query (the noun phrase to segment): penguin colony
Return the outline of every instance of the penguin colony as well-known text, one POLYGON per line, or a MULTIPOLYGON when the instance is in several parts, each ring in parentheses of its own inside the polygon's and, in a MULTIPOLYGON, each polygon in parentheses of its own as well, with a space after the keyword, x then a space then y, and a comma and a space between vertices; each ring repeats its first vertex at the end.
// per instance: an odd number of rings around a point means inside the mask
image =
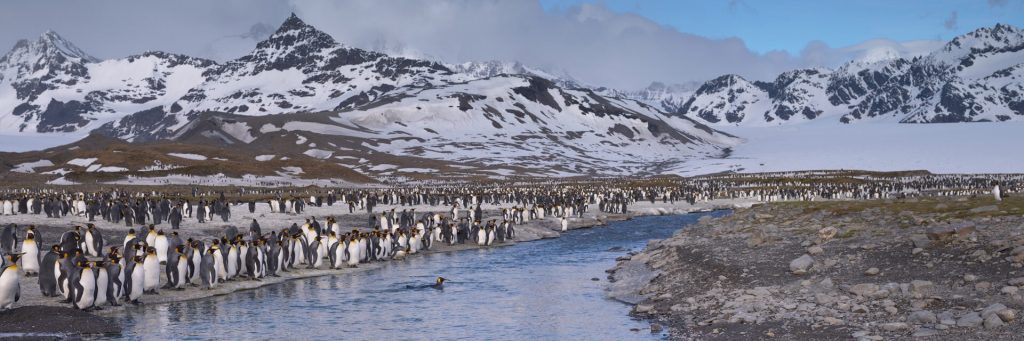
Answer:
POLYGON ((69 216, 96 218, 131 228, 123 238, 105 239, 102 231, 92 223, 76 227, 49 241, 32 225, 23 230, 11 223, 0 229, 0 252, 3 256, 3 267, 0 271, 0 310, 10 309, 19 298, 21 276, 35 276, 44 297, 56 297, 78 309, 91 309, 139 302, 144 294, 156 294, 161 290, 183 290, 190 287, 213 288, 226 281, 259 279, 302 268, 314 269, 355 267, 362 263, 402 259, 433 247, 434 243, 492 245, 515 239, 515 226, 537 219, 554 218, 562 231, 567 230, 569 218, 580 217, 592 207, 607 213, 626 213, 629 206, 641 201, 694 202, 725 198, 754 198, 761 201, 836 199, 870 199, 930 195, 995 195, 997 199, 1023 189, 1024 175, 926 175, 904 176, 864 175, 855 178, 863 181, 830 181, 842 173, 808 172, 704 177, 646 185, 622 183, 526 184, 511 186, 454 186, 431 188, 396 188, 372 190, 321 190, 301 193, 267 189, 239 189, 229 201, 224 192, 217 193, 192 189, 192 201, 177 193, 111 191, 90 193, 59 191, 8 190, 1 196, 0 215, 31 214, 57 219, 69 216), (228 222, 233 207, 246 207, 251 214, 258 205, 268 205, 271 213, 299 215, 307 205, 332 206, 338 202, 350 214, 366 210, 368 230, 345 229, 332 217, 326 217, 322 225, 314 216, 299 224, 265 233, 254 218, 246 232, 229 225, 218 238, 196 239, 179 236, 178 228, 189 218, 201 225, 219 218, 228 222), (417 214, 414 209, 374 212, 377 205, 428 205, 444 211, 417 214), (481 203, 500 206, 500 219, 484 220, 481 203), (240 199, 259 196, 270 199, 262 201, 240 199), (156 227, 169 224, 169 232, 156 227))

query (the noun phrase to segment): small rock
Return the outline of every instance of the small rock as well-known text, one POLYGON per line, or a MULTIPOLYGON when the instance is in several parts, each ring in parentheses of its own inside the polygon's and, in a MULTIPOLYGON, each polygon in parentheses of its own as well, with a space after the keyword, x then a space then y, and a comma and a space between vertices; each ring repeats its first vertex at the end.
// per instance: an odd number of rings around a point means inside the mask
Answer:
POLYGON ((807 253, 811 255, 816 255, 820 254, 824 252, 822 248, 819 246, 812 246, 807 249, 807 253))
POLYGON ((840 319, 834 317, 828 316, 827 316, 823 318, 823 322, 829 325, 842 325, 843 323, 844 322, 840 319))
POLYGON ((987 329, 997 328, 1005 325, 1005 324, 1001 318, 997 315, 993 314, 989 316, 990 317, 984 319, 984 327, 987 329))
POLYGON ((1017 286, 1021 286, 1024 285, 1024 277, 1019 277, 1011 279, 1008 282, 1009 285, 1017 286))
POLYGON ((994 303, 983 309, 980 314, 982 318, 987 318, 992 315, 997 313, 1008 308, 1004 305, 999 303, 994 303))
POLYGON ((894 315, 898 313, 898 309, 896 307, 892 306, 888 306, 883 309, 891 315, 894 315))
POLYGON ((915 248, 913 249, 912 250, 912 255, 916 255, 924 251, 924 249, 922 248, 915 248))
POLYGON ((1000 310, 1000 311, 996 313, 1004 322, 1009 322, 1015 319, 1016 315, 1015 316, 1015 311, 1012 309, 1007 308, 1007 309, 1000 310))
POLYGON ((636 305, 635 312, 638 313, 648 313, 653 311, 655 306, 646 304, 636 305))
POLYGON ((870 268, 865 271, 865 275, 870 276, 874 276, 879 274, 880 272, 881 271, 877 268, 874 267, 870 268))
POLYGON ((939 332, 938 331, 934 329, 925 328, 921 328, 917 330, 912 334, 912 337, 919 338, 930 337, 938 334, 939 332))
POLYGON ((919 324, 933 324, 937 322, 937 317, 933 312, 925 310, 915 311, 910 314, 907 319, 908 323, 919 324))
POLYGON ((595 277, 591 278, 592 281, 599 281, 599 278, 595 277))
POLYGON ((974 284, 975 290, 980 291, 987 291, 991 289, 991 283, 986 281, 982 281, 984 282, 979 282, 974 284))
POLYGON ((959 319, 955 324, 959 327, 976 327, 982 324, 983 320, 979 314, 974 312, 966 314, 959 319))
POLYGON ((798 275, 807 273, 808 269, 812 266, 813 262, 813 258, 809 255, 804 255, 791 261, 789 267, 791 272, 798 275))
POLYGON ((869 309, 864 305, 854 305, 852 309, 853 312, 856 313, 868 313, 869 311, 869 309))
POLYGON ((880 290, 878 284, 868 283, 861 283, 852 286, 846 291, 850 291, 849 292, 859 296, 867 296, 880 290))
POLYGON ((964 281, 969 282, 973 282, 977 280, 977 276, 970 274, 965 274, 963 277, 964 281))
POLYGON ((900 322, 895 322, 891 323, 884 323, 880 325, 880 328, 887 331, 893 332, 908 329, 909 327, 906 323, 900 322))
POLYGON ((651 329, 651 333, 660 333, 663 329, 661 325, 657 324, 651 324, 650 329, 651 329))
POLYGON ((929 292, 935 285, 930 281, 918 280, 913 280, 910 284, 911 294, 925 294, 929 292))
POLYGON ((822 288, 826 289, 830 289, 833 288, 834 285, 831 279, 830 278, 826 278, 819 282, 819 286, 822 288))

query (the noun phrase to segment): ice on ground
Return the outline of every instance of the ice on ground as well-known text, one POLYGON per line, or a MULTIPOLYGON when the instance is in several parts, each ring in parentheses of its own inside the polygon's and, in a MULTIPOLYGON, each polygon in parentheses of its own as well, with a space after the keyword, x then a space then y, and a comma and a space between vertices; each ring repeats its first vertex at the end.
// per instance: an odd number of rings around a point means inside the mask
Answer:
POLYGON ((39 160, 39 161, 24 163, 18 165, 10 171, 16 172, 25 173, 34 173, 34 168, 54 166, 54 164, 49 160, 39 160))
POLYGON ((167 155, 180 158, 200 161, 207 160, 207 157, 202 155, 189 153, 168 153, 167 155))
POLYGON ((310 149, 306 151, 302 154, 315 158, 320 159, 325 159, 330 158, 333 154, 333 152, 325 150, 317 149, 310 149))
POLYGON ((369 170, 374 171, 380 171, 398 168, 398 166, 389 164, 380 164, 369 168, 369 170))
POLYGON ((307 142, 307 138, 303 137, 305 136, 297 135, 296 145, 297 144, 303 144, 307 142))
POLYGON ((173 169, 180 167, 173 164, 164 164, 158 160, 154 160, 154 164, 142 168, 139 170, 144 172, 149 171, 161 171, 173 169))
POLYGON ((128 169, 123 167, 109 166, 105 166, 107 167, 101 167, 95 170, 97 172, 123 172, 128 171, 128 169))
POLYGON ((99 158, 78 158, 70 160, 66 163, 66 164, 78 166, 83 167, 87 167, 97 160, 99 158))
POLYGON ((258 161, 268 161, 272 160, 275 156, 274 154, 266 154, 264 155, 259 155, 255 157, 255 160, 258 161))

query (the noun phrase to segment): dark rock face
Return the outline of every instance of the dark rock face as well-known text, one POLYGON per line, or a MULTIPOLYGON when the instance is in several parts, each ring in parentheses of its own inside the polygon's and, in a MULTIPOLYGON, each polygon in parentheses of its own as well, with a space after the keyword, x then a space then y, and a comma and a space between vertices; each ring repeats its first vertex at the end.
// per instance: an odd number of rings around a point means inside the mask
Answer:
POLYGON ((83 117, 84 114, 95 109, 88 104, 76 101, 70 101, 66 103, 55 100, 51 100, 46 109, 40 115, 40 120, 36 130, 39 132, 71 132, 89 123, 89 121, 83 117))

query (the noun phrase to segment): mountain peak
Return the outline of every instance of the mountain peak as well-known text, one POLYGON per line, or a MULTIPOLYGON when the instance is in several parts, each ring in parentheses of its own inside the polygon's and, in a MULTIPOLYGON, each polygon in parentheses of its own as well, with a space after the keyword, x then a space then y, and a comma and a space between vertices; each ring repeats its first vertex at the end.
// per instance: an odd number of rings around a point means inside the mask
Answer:
POLYGON ((16 64, 28 66, 35 71, 51 63, 63 63, 64 61, 79 62, 96 62, 100 60, 86 53, 51 29, 43 33, 35 41, 23 40, 19 40, 9 52, 0 58, 0 64, 14 65, 16 64))
POLYGON ((331 47, 339 44, 331 36, 324 32, 319 30, 300 19, 296 14, 292 13, 270 37, 258 43, 257 49, 278 49, 291 46, 306 45, 315 49, 331 47))

